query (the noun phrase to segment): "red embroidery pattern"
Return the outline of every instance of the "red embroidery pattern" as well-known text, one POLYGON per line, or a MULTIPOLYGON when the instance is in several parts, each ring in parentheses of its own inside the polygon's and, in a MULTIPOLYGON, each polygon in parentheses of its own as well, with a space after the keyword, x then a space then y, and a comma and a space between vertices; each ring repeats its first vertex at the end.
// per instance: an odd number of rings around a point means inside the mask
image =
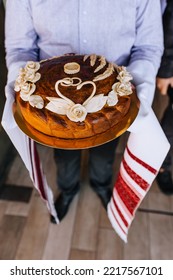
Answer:
POLYGON ((34 170, 33 163, 32 149, 31 144, 31 138, 28 138, 29 148, 29 152, 31 164, 32 174, 32 179, 35 184, 35 182, 34 170))
POLYGON ((121 232, 122 230, 124 234, 127 235, 126 233, 121 226, 116 217, 113 211, 112 207, 110 207, 112 213, 114 217, 114 218, 118 225, 121 230, 121 232))
POLYGON ((152 167, 146 163, 142 161, 142 160, 138 158, 133 154, 131 152, 128 147, 126 147, 127 153, 128 151, 129 157, 130 155, 132 159, 133 157, 133 161, 134 160, 140 164, 152 173, 155 174, 157 174, 157 170, 152 167))
MULTIPOLYGON (((115 194, 117 191, 117 195, 122 202, 126 208, 125 211, 129 210, 128 211, 131 215, 131 217, 129 221, 127 221, 116 202, 116 201, 113 196, 111 201, 110 208, 111 213, 112 211, 113 218, 116 223, 116 227, 118 226, 122 233, 125 233, 126 236, 128 234, 123 230, 124 226, 128 229, 134 216, 134 214, 142 199, 140 193, 136 192, 134 187, 134 183, 136 183, 142 190, 146 192, 149 188, 150 184, 145 180, 138 174, 130 167, 130 163, 125 162, 127 161, 123 157, 122 164, 124 169, 121 169, 117 177, 117 178, 116 182, 114 186, 115 194), (123 177, 123 171, 126 172, 133 181, 129 182, 127 177, 127 183, 126 181, 123 177), (122 222, 120 225, 120 218, 124 225, 122 229, 122 222)), ((148 171, 155 175, 157 174, 157 170, 152 167, 140 159, 138 158, 133 154, 131 152, 128 147, 126 149, 128 154, 131 158, 132 159, 142 166, 148 171)))
POLYGON ((37 185, 38 188, 43 199, 47 200, 46 195, 44 189, 44 185, 43 181, 42 174, 40 167, 40 163, 38 153, 37 151, 35 142, 34 142, 29 139, 29 145, 31 160, 33 176, 33 180, 35 185, 37 185), (31 145, 33 145, 33 153, 32 150, 31 145), (35 168, 33 167, 35 166, 35 168), (34 164, 35 162, 35 165, 34 164))
POLYGON ((119 173, 115 186, 116 189, 121 199, 126 206, 130 213, 133 215, 134 211, 138 204, 140 199, 139 198, 129 187, 123 179, 120 173, 119 173))
POLYGON ((124 158, 122 161, 122 162, 126 171, 131 178, 144 190, 146 191, 149 187, 150 186, 148 182, 147 182, 141 177, 131 169, 125 160, 124 158))
POLYGON ((126 227, 128 227, 128 223, 121 212, 113 196, 113 203, 118 213, 121 218, 121 219, 126 227))

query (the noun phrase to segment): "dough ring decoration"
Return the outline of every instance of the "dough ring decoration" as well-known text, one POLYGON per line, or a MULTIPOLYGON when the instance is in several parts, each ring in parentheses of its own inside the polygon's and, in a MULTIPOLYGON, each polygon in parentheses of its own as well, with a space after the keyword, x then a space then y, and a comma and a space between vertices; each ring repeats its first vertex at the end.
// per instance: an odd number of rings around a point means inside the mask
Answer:
POLYGON ((67 74, 75 74, 79 72, 80 72, 80 65, 78 63, 72 62, 70 63, 66 63, 64 66, 64 72, 67 74))

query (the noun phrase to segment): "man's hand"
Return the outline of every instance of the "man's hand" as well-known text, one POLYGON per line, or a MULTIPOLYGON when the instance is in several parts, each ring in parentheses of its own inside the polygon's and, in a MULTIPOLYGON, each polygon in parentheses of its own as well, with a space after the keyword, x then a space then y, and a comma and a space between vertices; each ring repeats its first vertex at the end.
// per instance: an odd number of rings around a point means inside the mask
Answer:
POLYGON ((169 77, 171 78, 157 78, 156 81, 156 85, 158 89, 162 95, 166 95, 167 93, 167 91, 169 86, 173 87, 173 77, 169 77))

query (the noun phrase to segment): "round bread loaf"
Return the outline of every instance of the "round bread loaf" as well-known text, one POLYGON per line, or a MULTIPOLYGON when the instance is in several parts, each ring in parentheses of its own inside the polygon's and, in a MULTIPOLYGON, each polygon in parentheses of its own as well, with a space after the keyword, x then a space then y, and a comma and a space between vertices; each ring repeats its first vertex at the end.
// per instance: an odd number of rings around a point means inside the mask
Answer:
POLYGON ((99 56, 94 54, 90 55, 79 55, 70 54, 56 57, 38 62, 33 62, 29 61, 24 68, 21 68, 15 83, 16 101, 23 117, 26 122, 35 129, 44 135, 56 137, 62 139, 80 139, 89 138, 97 135, 101 137, 102 133, 108 133, 111 128, 120 123, 129 110, 131 103, 131 97, 134 92, 134 88, 131 83, 132 77, 127 71, 125 67, 110 63, 103 56, 99 56))

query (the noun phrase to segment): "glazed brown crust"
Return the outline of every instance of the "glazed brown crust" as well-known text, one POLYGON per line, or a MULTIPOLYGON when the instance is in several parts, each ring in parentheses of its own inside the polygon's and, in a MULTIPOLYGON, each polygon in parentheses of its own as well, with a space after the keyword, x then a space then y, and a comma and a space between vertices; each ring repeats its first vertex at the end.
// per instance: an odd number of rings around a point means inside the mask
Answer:
MULTIPOLYGON (((131 95, 120 97, 118 103, 114 106, 107 106, 105 105, 103 109, 94 113, 88 113, 85 120, 81 122, 73 122, 65 115, 56 114, 50 111, 45 108, 39 109, 32 107, 29 103, 22 100, 18 91, 16 94, 16 100, 20 108, 22 114, 26 122, 30 124, 35 129, 47 135, 65 139, 77 139, 90 137, 107 131, 121 121, 128 111, 131 103, 131 95)), ((39 72, 41 75, 41 79, 36 82, 36 91, 33 93, 39 95, 43 98, 45 105, 49 102, 45 97, 58 97, 58 96, 55 90, 55 84, 57 81, 66 77, 77 77, 81 78, 82 82, 87 81, 92 81, 94 77, 105 71, 108 66, 108 62, 100 71, 95 74, 93 70, 99 65, 99 61, 97 60, 95 65, 91 68, 89 58, 84 63, 83 56, 76 55, 72 60, 80 64, 81 68, 79 73, 69 75, 64 72, 64 64, 68 63, 72 56, 65 56, 58 58, 53 58, 40 63, 41 66, 39 72)), ((92 85, 84 85, 81 89, 76 91, 76 87, 74 86, 65 87, 60 85, 59 87, 61 92, 68 98, 70 98, 73 102, 82 104, 90 95, 92 91, 92 85)), ((107 95, 112 89, 112 85, 117 82, 116 78, 118 74, 116 70, 107 78, 95 82, 97 90, 95 95, 101 94, 107 95)))

